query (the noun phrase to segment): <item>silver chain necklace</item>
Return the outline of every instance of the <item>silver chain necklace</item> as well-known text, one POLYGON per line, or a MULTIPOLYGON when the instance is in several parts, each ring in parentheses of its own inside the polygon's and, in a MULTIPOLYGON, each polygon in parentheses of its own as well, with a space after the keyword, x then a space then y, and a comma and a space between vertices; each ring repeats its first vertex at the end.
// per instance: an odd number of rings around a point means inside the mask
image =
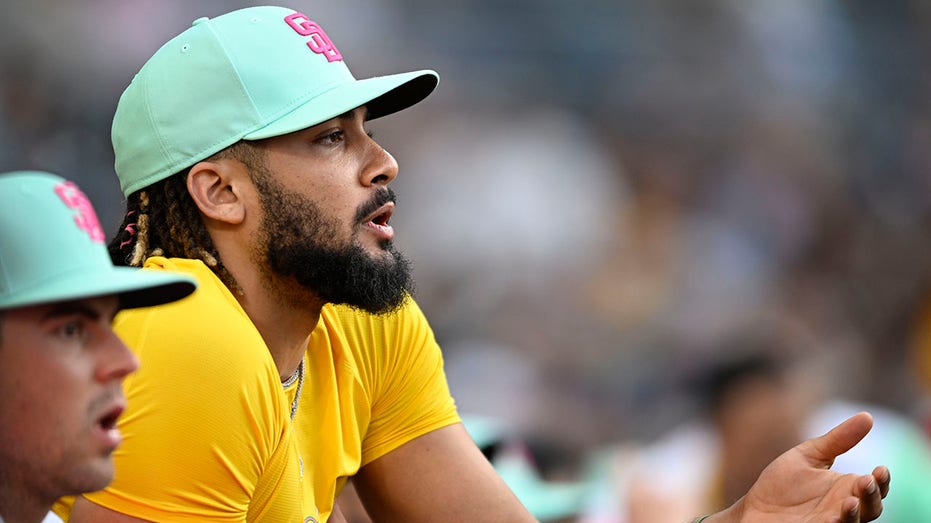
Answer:
POLYGON ((296 380, 298 383, 294 399, 292 402, 290 414, 290 418, 293 422, 297 411, 298 406, 305 375, 304 369, 305 369, 304 359, 302 358, 298 368, 295 373, 290 376, 282 385, 285 389, 291 386, 296 380))

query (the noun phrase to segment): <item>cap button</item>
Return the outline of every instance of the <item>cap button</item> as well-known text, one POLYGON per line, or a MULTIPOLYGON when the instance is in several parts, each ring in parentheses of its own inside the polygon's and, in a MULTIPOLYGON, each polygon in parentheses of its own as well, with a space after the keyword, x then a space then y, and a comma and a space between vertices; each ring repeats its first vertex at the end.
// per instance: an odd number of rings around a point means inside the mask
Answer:
POLYGON ((209 20, 209 17, 201 17, 193 21, 192 26, 196 26, 200 24, 209 20))

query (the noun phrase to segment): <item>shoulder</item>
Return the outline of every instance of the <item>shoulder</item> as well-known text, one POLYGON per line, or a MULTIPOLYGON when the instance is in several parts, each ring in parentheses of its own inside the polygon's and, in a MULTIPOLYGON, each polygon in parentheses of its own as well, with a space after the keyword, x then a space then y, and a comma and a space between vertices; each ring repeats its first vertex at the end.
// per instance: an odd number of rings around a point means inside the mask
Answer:
POLYGON ((200 283, 197 290, 187 298, 162 306, 127 310, 120 313, 114 323, 115 330, 139 357, 142 364, 139 371, 126 380, 127 389, 138 394, 149 391, 154 395, 147 400, 157 401, 157 396, 171 397, 177 389, 181 401, 186 391, 198 390, 213 391, 201 400, 208 403, 221 399, 236 391, 273 403, 279 400, 267 391, 274 391, 280 384, 274 362, 260 334, 233 296, 213 273, 199 261, 155 258, 146 264, 146 270, 170 270, 193 274, 200 283))
POLYGON ((185 359, 212 359, 220 355, 224 360, 244 358, 253 364, 268 357, 267 350, 257 351, 255 347, 264 347, 264 343, 258 331, 238 302, 222 282, 200 260, 168 259, 155 257, 147 261, 143 270, 169 270, 188 274, 198 279, 198 288, 189 296, 179 301, 155 307, 132 309, 121 312, 114 323, 114 327, 128 345, 145 357, 147 348, 156 347, 159 352, 184 354, 185 359))
POLYGON ((429 325, 425 316, 413 297, 408 297, 397 310, 384 314, 373 314, 345 305, 325 305, 321 314, 322 326, 327 329, 351 333, 361 331, 370 333, 374 332, 395 335, 400 335, 412 329, 429 329, 429 325))
POLYGON ((418 347, 435 344, 433 333, 427 320, 414 298, 408 297, 400 308, 388 314, 371 314, 348 306, 338 305, 326 305, 321 313, 321 321, 314 336, 326 337, 330 340, 341 342, 354 357, 366 360, 373 358, 392 358, 418 347))

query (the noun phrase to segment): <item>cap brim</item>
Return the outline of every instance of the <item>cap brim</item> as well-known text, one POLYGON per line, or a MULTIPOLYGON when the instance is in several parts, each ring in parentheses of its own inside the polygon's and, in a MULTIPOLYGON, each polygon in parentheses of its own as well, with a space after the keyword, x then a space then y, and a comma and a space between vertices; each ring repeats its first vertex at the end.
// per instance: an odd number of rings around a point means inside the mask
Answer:
POLYGON ((120 308, 132 308, 154 306, 178 300, 191 294, 196 288, 195 280, 182 274, 125 267, 112 267, 107 270, 89 272, 85 270, 76 270, 66 274, 56 276, 53 280, 13 294, 0 299, 0 308, 21 307, 59 301, 66 301, 112 295, 120 296, 120 308))
POLYGON ((271 123, 244 136, 245 140, 255 140, 278 136, 301 130, 326 121, 363 105, 367 107, 369 120, 397 112, 423 100, 434 90, 439 81, 439 76, 432 70, 417 71, 352 81, 336 85, 330 89, 312 98, 294 110, 271 123))

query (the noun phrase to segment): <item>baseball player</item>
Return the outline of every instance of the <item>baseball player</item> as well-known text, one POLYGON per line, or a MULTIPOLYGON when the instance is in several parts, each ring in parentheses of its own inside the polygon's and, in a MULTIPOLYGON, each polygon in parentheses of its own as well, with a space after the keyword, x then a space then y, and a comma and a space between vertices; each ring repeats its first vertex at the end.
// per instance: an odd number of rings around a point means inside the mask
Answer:
POLYGON ((113 476, 112 454, 122 439, 116 423, 127 404, 119 386, 125 377, 137 369, 138 360, 114 334, 111 323, 118 310, 162 304, 182 298, 194 290, 194 280, 184 275, 112 266, 106 250, 103 233, 90 202, 75 184, 50 173, 25 171, 0 174, 0 428, 0 520, 9 523, 39 523, 60 496, 97 490, 105 486, 113 476))

